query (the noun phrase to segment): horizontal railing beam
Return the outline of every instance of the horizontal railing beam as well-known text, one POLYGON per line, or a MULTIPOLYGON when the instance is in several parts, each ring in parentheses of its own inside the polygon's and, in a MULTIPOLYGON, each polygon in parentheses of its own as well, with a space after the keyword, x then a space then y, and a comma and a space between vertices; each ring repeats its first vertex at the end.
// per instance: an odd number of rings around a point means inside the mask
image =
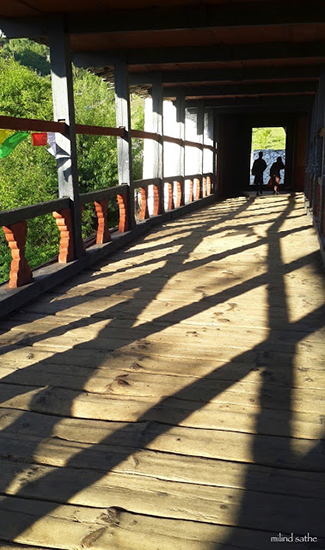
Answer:
POLYGON ((127 192, 129 187, 126 183, 122 185, 118 185, 100 190, 94 191, 88 193, 80 194, 80 203, 83 205, 88 203, 102 200, 116 197, 119 194, 127 192))
POLYGON ((2 129, 15 130, 28 131, 55 132, 65 134, 67 131, 67 125, 63 122, 46 121, 34 119, 20 118, 13 117, 7 116, 0 116, 0 128, 2 129))
POLYGON ((125 137, 126 131, 124 127, 114 128, 116 127, 105 127, 88 125, 76 124, 76 133, 86 135, 97 135, 110 136, 125 137))
POLYGON ((131 137, 134 138, 151 139, 156 141, 161 142, 163 138, 161 135, 156 133, 139 130, 136 130, 132 129, 131 132, 131 137))
POLYGON ((149 186, 150 185, 155 185, 157 186, 161 184, 162 180, 159 178, 151 178, 147 179, 134 180, 131 187, 136 188, 144 188, 149 186))
POLYGON ((165 177, 163 178, 163 182, 180 181, 186 180, 187 176, 176 175, 172 175, 172 176, 165 177))
POLYGON ((0 212, 0 226, 6 226, 11 225, 53 212, 54 211, 59 211, 70 207, 70 198, 60 198, 50 201, 36 204, 6 211, 0 212))
MULTIPOLYGON (((46 121, 35 119, 21 118, 6 116, 0 116, 0 128, 5 129, 13 130, 49 132, 54 132, 66 134, 68 130, 68 126, 63 122, 46 121)), ((199 149, 214 150, 213 146, 206 145, 188 140, 184 140, 170 136, 162 135, 156 133, 131 129, 131 138, 150 139, 160 142, 164 141, 169 143, 173 143, 182 146, 194 147, 199 149)), ((126 137, 126 130, 123 126, 118 128, 76 124, 76 133, 82 135, 96 135, 126 137)))

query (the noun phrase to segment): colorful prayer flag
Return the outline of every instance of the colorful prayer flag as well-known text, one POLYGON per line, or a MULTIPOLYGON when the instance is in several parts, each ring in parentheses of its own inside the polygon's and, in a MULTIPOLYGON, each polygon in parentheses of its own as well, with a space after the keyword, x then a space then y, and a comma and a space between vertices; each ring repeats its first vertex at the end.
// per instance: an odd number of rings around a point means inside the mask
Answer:
POLYGON ((48 137, 46 132, 41 132, 43 133, 32 133, 32 142, 34 146, 42 146, 47 145, 48 137))
POLYGON ((15 133, 6 138, 0 146, 0 159, 8 156, 20 142, 27 138, 29 134, 29 132, 22 132, 18 131, 20 132, 15 132, 15 133))
POLYGON ((14 132, 11 130, 0 129, 0 145, 14 132))
POLYGON ((50 146, 47 150, 52 156, 56 157, 57 153, 57 148, 56 144, 55 133, 51 132, 48 132, 47 135, 47 141, 50 146))

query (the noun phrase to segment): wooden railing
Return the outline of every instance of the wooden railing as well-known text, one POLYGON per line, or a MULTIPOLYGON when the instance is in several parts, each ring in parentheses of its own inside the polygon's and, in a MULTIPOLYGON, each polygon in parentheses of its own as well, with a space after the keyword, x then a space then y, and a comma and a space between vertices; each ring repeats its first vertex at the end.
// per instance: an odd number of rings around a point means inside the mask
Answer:
MULTIPOLYGON (((141 198, 141 210, 139 216, 141 222, 155 216, 180 208, 185 205, 209 196, 213 193, 213 173, 180 176, 176 174, 172 177, 144 179, 133 181, 131 186, 124 184, 78 195, 81 213, 85 204, 94 203, 97 219, 96 245, 101 245, 111 240, 110 227, 108 216, 108 200, 117 198, 119 216, 118 233, 125 233, 131 230, 129 221, 135 214, 130 212, 131 194, 139 190, 141 198), (150 217, 149 211, 148 190, 151 186, 153 191, 152 212, 150 217), (185 195, 185 185, 188 186, 187 201, 185 195), (165 189, 167 199, 165 204, 165 189)), ((2 226, 12 254, 9 288, 16 288, 32 281, 32 272, 25 255, 25 250, 28 226, 27 221, 42 215, 53 213, 60 235, 60 242, 57 262, 62 263, 69 263, 75 259, 75 238, 72 220, 73 213, 72 202, 69 198, 64 197, 50 201, 7 211, 0 212, 0 226, 2 226)), ((6 129, 51 132, 66 134, 69 130, 65 122, 52 122, 29 119, 18 119, 10 117, 0 117, 0 127, 6 129)), ((182 146, 189 146, 214 151, 213 147, 189 141, 137 130, 131 130, 131 137, 145 139, 175 143, 182 146)), ((125 128, 100 127, 96 126, 76 125, 76 133, 81 134, 126 137, 125 128)))
MULTIPOLYGON (((325 246, 325 185, 322 177, 320 177, 316 174, 321 170, 316 168, 317 163, 315 159, 307 171, 305 188, 306 208, 311 217, 319 238, 322 253, 325 262, 325 256, 324 252, 325 246)), ((315 145, 311 153, 315 158, 316 151, 315 145)))

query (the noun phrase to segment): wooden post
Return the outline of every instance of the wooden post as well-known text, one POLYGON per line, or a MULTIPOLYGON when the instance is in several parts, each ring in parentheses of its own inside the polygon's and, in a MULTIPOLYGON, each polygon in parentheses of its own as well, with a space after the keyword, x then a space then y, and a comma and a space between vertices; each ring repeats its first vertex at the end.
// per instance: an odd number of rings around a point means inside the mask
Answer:
POLYGON ((174 182, 171 181, 167 182, 168 196, 168 202, 167 209, 170 210, 174 209, 175 205, 174 207, 173 187, 173 183, 174 182))
POLYGON ((56 134, 57 154, 57 163, 59 187, 59 197, 69 197, 71 200, 71 214, 72 234, 74 245, 74 257, 80 258, 84 253, 81 228, 81 219, 78 180, 76 137, 72 70, 71 61, 69 36, 64 32, 63 19, 60 17, 53 17, 49 25, 49 36, 51 67, 52 91, 54 114, 54 121, 64 120, 68 129, 66 135, 56 134))
POLYGON ((154 185, 153 188, 153 215, 159 215, 161 212, 161 191, 162 185, 158 186, 159 185, 154 185))
POLYGON ((148 201, 148 187, 140 187, 141 201, 141 205, 140 220, 144 220, 149 218, 148 201))
MULTIPOLYGON (((199 102, 197 109, 197 140, 200 144, 204 145, 204 106, 203 102, 199 102)), ((198 150, 199 151, 198 160, 197 173, 201 175, 201 190, 199 198, 206 196, 206 181, 203 177, 203 148, 198 150)))
POLYGON ((321 140, 321 150, 320 171, 320 175, 321 183, 320 181, 319 212, 319 221, 320 233, 323 237, 325 233, 325 135, 324 137, 325 129, 325 66, 323 66, 321 70, 320 77, 320 82, 319 84, 322 90, 322 103, 320 107, 320 126, 323 130, 321 140))
POLYGON ((189 182, 189 203, 192 202, 193 202, 194 198, 193 190, 194 184, 193 179, 190 179, 189 182))
POLYGON ((68 208, 60 211, 54 211, 53 214, 60 232, 60 242, 58 259, 59 263, 67 263, 75 259, 74 249, 74 245, 72 225, 71 214, 71 209, 68 208))
POLYGON ((202 198, 201 193, 201 181, 203 181, 199 178, 195 178, 194 180, 195 186, 195 200, 202 198))
POLYGON ((96 244, 102 244, 111 241, 111 237, 107 220, 108 206, 108 199, 104 199, 100 201, 95 201, 95 208, 97 216, 98 224, 97 232, 96 237, 96 244))
POLYGON ((219 119, 216 113, 213 109, 213 176, 213 180, 212 185, 214 193, 215 199, 219 198, 219 177, 220 173, 219 166, 219 148, 218 144, 219 140, 219 119))
POLYGON ((131 191, 127 194, 127 198, 130 202, 126 208, 127 218, 127 227, 130 229, 135 226, 134 207, 134 194, 132 186, 132 152, 131 129, 131 122, 130 101, 128 81, 128 68, 125 59, 121 57, 115 63, 115 95, 116 117, 116 123, 117 127, 125 127, 125 137, 117 137, 118 165, 118 176, 119 184, 128 184, 131 191))
POLYGON ((21 222, 3 227, 4 232, 10 248, 12 257, 9 284, 9 288, 17 288, 32 281, 32 272, 30 266, 29 266, 25 256, 25 249, 27 233, 27 224, 26 220, 21 222))
POLYGON ((312 200, 312 182, 314 170, 314 144, 315 126, 316 106, 315 99, 314 101, 312 111, 310 118, 309 130, 308 149, 307 174, 306 180, 307 194, 307 205, 310 209, 312 200))
POLYGON ((129 221, 130 217, 128 212, 130 203, 129 197, 129 193, 125 192, 122 193, 117 195, 117 197, 119 208, 119 232, 123 233, 128 231, 129 229, 129 221))
POLYGON ((159 141, 153 141, 153 170, 152 177, 160 179, 160 186, 154 186, 154 215, 160 214, 164 212, 164 187, 162 183, 164 175, 163 172, 163 88, 161 74, 153 76, 152 81, 152 87, 151 91, 152 99, 152 132, 153 132, 159 135, 159 141))
POLYGON ((177 173, 180 177, 176 182, 177 187, 177 191, 176 208, 184 204, 184 188, 185 166, 185 100, 185 92, 182 88, 178 93, 176 101, 176 118, 178 126, 178 137, 183 141, 183 145, 180 145, 179 147, 178 168, 177 173))

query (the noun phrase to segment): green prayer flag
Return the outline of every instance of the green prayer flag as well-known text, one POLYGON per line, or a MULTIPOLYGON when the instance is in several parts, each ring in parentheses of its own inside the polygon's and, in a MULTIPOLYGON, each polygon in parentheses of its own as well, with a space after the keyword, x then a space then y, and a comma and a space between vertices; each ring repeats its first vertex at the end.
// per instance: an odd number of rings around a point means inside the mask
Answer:
POLYGON ((29 132, 16 132, 8 137, 0 146, 0 159, 3 158, 7 157, 20 142, 24 140, 29 134, 29 132))

